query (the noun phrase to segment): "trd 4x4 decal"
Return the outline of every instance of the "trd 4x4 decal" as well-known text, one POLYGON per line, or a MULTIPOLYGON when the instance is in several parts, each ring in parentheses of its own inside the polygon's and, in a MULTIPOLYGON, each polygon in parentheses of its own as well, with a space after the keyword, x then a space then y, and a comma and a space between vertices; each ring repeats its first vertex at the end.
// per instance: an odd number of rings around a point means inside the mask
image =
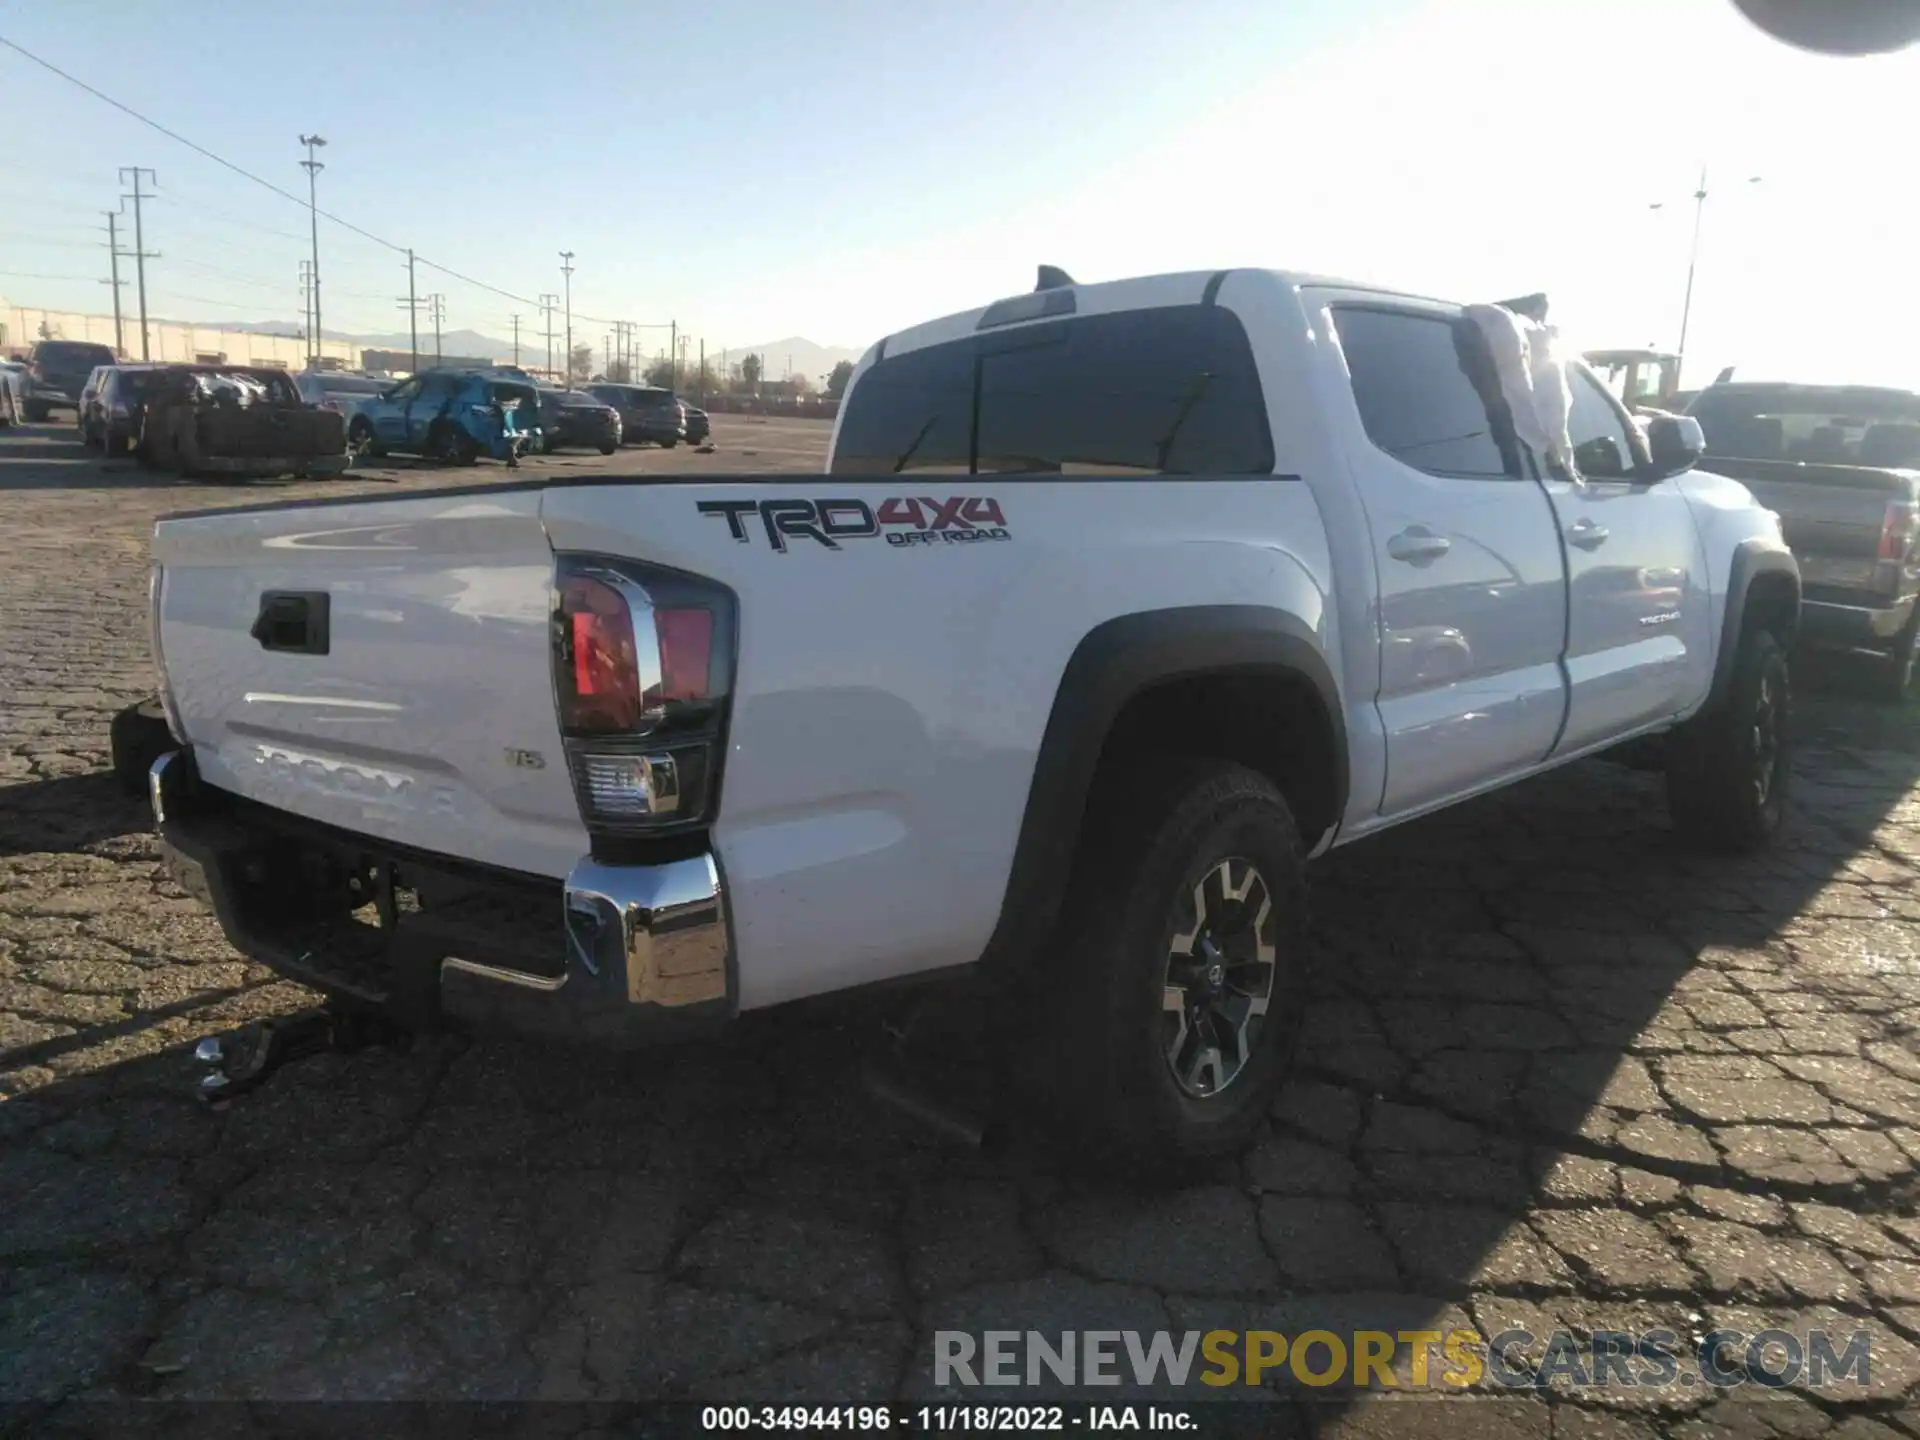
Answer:
POLYGON ((707 500, 696 502, 700 514, 724 518, 735 541, 750 543, 749 519, 757 515, 773 551, 785 552, 791 539, 810 539, 829 549, 839 549, 842 541, 884 536, 890 546, 906 546, 1007 540, 1011 538, 1000 503, 993 497, 955 496, 942 500, 924 497, 887 497, 876 510, 867 501, 854 498, 815 499, 707 500))

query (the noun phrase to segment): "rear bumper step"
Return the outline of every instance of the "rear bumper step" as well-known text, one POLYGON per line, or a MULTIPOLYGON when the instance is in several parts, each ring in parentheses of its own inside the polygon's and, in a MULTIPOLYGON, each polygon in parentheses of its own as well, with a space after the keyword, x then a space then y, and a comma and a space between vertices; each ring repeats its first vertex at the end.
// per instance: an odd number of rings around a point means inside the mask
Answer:
POLYGON ((235 949, 293 979, 380 1009, 409 1024, 449 1023, 479 1031, 630 1047, 735 1013, 737 995, 724 892, 717 861, 706 851, 653 864, 610 865, 584 857, 564 882, 501 872, 444 857, 417 854, 231 796, 200 781, 189 747, 162 755, 151 767, 149 793, 169 870, 181 886, 210 905, 235 949))

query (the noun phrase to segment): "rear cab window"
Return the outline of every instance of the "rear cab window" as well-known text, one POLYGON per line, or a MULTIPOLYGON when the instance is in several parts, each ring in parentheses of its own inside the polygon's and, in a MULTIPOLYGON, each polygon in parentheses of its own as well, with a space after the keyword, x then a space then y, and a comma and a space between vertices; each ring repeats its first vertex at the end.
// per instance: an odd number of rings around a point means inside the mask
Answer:
POLYGON ((1487 404, 1471 370, 1458 321, 1442 315, 1356 304, 1339 304, 1332 311, 1361 421, 1374 446, 1410 467, 1438 476, 1468 478, 1518 478, 1517 456, 1502 447, 1487 404))
POLYGON ((1245 331, 1233 313, 1215 306, 1190 305, 1079 316, 1006 330, 993 330, 884 358, 860 377, 846 403, 831 467, 838 474, 933 473, 1050 473, 1068 476, 1225 475, 1272 473, 1274 458, 1264 399, 1245 331))
POLYGON ((104 345, 86 342, 58 341, 37 342, 31 353, 33 362, 44 367, 65 371, 90 373, 98 367, 115 365, 116 358, 110 348, 104 345))
POLYGON ((1920 396, 1892 390, 1782 385, 1726 385, 1707 388, 1694 401, 1689 412, 1701 425, 1709 454, 1735 458, 1888 468, 1920 468, 1920 396))

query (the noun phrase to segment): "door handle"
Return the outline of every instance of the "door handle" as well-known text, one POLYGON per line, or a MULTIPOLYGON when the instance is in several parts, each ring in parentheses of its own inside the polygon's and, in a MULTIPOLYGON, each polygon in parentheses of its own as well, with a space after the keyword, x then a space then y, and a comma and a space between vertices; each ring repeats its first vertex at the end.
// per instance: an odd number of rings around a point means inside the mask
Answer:
POLYGON ((1434 533, 1422 526, 1415 525, 1389 538, 1386 546, 1389 557, 1416 565, 1428 564, 1447 553, 1452 545, 1447 537, 1434 533))
POLYGON ((1577 547, 1587 550, 1595 549, 1606 541, 1610 534, 1609 528, 1589 518, 1581 518, 1566 530, 1566 537, 1569 543, 1577 547))

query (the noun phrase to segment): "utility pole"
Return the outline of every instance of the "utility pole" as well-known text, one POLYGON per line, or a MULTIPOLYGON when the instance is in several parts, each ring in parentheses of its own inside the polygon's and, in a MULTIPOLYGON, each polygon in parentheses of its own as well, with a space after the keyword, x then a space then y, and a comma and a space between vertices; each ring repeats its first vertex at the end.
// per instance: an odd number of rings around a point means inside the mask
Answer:
POLYGON ((701 337, 699 344, 699 358, 698 389, 700 404, 704 407, 707 397, 705 386, 707 371, 704 348, 704 337, 701 337))
POLYGON ((670 321, 670 332, 669 355, 672 378, 671 388, 678 390, 679 372, 678 337, 677 321, 670 321))
POLYGON ((111 278, 108 282, 112 288, 115 330, 115 349, 117 357, 125 359, 122 316, 121 291, 123 284, 119 277, 118 263, 121 253, 118 248, 117 237, 117 211, 105 212, 108 223, 110 266, 111 278))
POLYGON ((314 158, 315 149, 327 145, 326 141, 322 136, 302 134, 299 138, 300 143, 307 147, 307 159, 299 163, 308 171, 310 200, 312 321, 310 345, 311 365, 317 368, 321 342, 321 317, 320 276, 317 247, 317 174, 325 166, 314 158))
POLYGON ((547 357, 547 374, 550 381, 554 378, 553 353, 554 332, 553 325, 553 315, 560 298, 549 293, 543 293, 537 298, 544 317, 547 357))
POLYGON ((395 302, 401 307, 408 310, 411 345, 410 373, 419 373, 418 317, 418 310, 421 302, 414 293, 414 273, 411 250, 409 253, 409 295, 395 302))
POLYGON ((565 329, 566 349, 565 353, 566 387, 571 388, 573 381, 572 371, 573 355, 571 324, 570 291, 571 276, 575 268, 572 263, 575 252, 561 250, 559 254, 562 262, 561 269, 564 277, 565 307, 565 329))
POLYGON ((519 340, 520 316, 516 313, 511 316, 513 332, 513 364, 518 369, 520 362, 520 345, 519 340))
POLYGON ((311 262, 303 259, 299 264, 299 288, 303 308, 302 333, 308 339, 309 369, 313 367, 312 356, 312 283, 311 262))
POLYGON ((131 175, 132 195, 123 195, 123 201, 131 199, 134 207, 136 276, 141 328, 142 362, 150 360, 150 350, 144 270, 144 261, 148 258, 161 258, 157 253, 153 254, 144 251, 142 216, 142 202, 145 197, 141 190, 141 178, 143 173, 151 183, 157 184, 157 177, 151 168, 137 167, 122 167, 119 172, 122 183, 127 183, 127 177, 131 175))
POLYGON ((436 291, 426 298, 434 328, 434 339, 436 368, 442 364, 441 326, 445 316, 444 296, 436 291))

